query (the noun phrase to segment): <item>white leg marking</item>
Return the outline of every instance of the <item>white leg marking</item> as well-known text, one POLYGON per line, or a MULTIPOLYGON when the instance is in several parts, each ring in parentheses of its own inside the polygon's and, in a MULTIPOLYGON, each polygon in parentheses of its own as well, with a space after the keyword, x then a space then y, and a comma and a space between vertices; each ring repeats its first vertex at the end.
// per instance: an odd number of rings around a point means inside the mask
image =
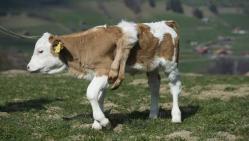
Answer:
MULTIPOLYGON (((109 124, 109 120, 106 118, 99 105, 98 99, 99 97, 100 91, 104 90, 107 87, 108 83, 108 78, 107 76, 103 76, 97 77, 95 76, 89 85, 87 89, 87 97, 90 102, 92 107, 93 115, 94 120, 98 121, 100 124, 100 125, 105 127, 106 126, 109 124)), ((98 126, 96 122, 93 124, 93 128, 98 126)))
POLYGON ((177 68, 176 70, 172 71, 169 75, 169 81, 170 91, 172 95, 173 99, 173 105, 171 113, 172 117, 172 122, 175 123, 180 123, 181 121, 181 112, 179 108, 178 101, 178 97, 181 92, 181 83, 179 73, 177 68))
POLYGON ((92 124, 92 128, 97 130, 101 130, 102 128, 102 127, 98 121, 94 120, 94 123, 92 124))
POLYGON ((160 81, 158 70, 156 68, 156 70, 152 72, 148 72, 147 74, 148 76, 148 82, 150 89, 151 98, 151 102, 150 113, 149 118, 157 118, 158 116, 159 109, 158 104, 159 95, 160 81))
POLYGON ((102 112, 104 112, 104 104, 105 92, 106 94, 105 90, 106 89, 102 90, 101 90, 99 94, 98 100, 100 108, 101 108, 102 112))

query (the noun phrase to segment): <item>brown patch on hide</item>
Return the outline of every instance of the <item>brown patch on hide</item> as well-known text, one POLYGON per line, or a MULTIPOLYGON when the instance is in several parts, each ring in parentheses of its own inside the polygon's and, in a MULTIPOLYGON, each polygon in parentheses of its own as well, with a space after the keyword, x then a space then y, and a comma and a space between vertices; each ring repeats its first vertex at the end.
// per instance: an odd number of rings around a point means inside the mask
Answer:
POLYGON ((170 27, 174 29, 177 33, 178 35, 178 26, 176 22, 172 20, 167 21, 165 23, 170 27))
POLYGON ((125 36, 120 39, 117 44, 117 52, 113 63, 111 67, 111 72, 110 70, 109 76, 111 76, 111 78, 115 78, 118 74, 118 77, 112 88, 116 88, 115 85, 119 86, 122 81, 124 78, 126 61, 128 61, 128 63, 126 64, 132 65, 136 63, 134 62, 141 64, 145 67, 146 70, 149 70, 153 60, 157 53, 158 39, 154 37, 152 33, 150 31, 150 27, 144 24, 139 24, 137 25, 138 37, 138 43, 135 47, 128 42, 125 36), (116 72, 119 66, 119 73, 116 72), (130 53, 130 57, 128 59, 128 57, 130 53), (117 84, 115 83, 118 82, 117 84))
POLYGON ((175 52, 176 55, 176 60, 175 60, 178 64, 179 60, 179 54, 180 50, 179 45, 179 30, 178 26, 176 22, 172 20, 167 21, 165 23, 170 27, 174 29, 177 34, 177 37, 174 39, 176 50, 175 49, 176 53, 175 52))
POLYGON ((58 41, 63 43, 64 49, 60 53, 60 57, 64 62, 68 64, 70 70, 77 75, 85 75, 86 71, 90 69, 95 71, 97 75, 108 75, 109 69, 114 57, 114 52, 116 45, 117 40, 121 37, 121 33, 120 29, 114 26, 108 27, 96 27, 83 32, 75 33, 67 35, 59 36, 54 36, 52 44, 53 46, 59 43, 58 41))
MULTIPOLYGON (((171 35, 167 33, 159 44, 159 39, 153 36, 153 35, 150 31, 150 27, 144 24, 138 24, 137 26, 138 34, 138 38, 139 42, 132 48, 128 61, 127 65, 133 65, 137 63, 141 64, 146 67, 147 71, 149 68, 151 63, 156 56, 162 57, 168 60, 173 60, 174 53, 176 56, 175 61, 178 62, 179 56, 179 38, 178 36, 175 40, 174 38, 175 43, 174 45, 172 37, 171 35), (176 51, 175 53, 173 52, 176 51)), ((176 22, 172 21, 167 21, 166 24, 172 28, 177 32, 177 26, 176 22)))
POLYGON ((170 34, 166 33, 164 36, 163 40, 161 41, 160 48, 160 52, 159 50, 160 54, 160 57, 162 57, 168 60, 172 61, 174 54, 174 46, 173 42, 172 37, 170 34))
POLYGON ((153 36, 153 35, 150 31, 150 27, 144 24, 139 24, 137 25, 138 35, 138 44, 133 47, 131 51, 130 56, 128 60, 128 64, 130 65, 134 65, 136 63, 142 64, 148 69, 150 64, 153 60, 157 53, 157 48, 159 40, 153 36))
POLYGON ((179 36, 177 36, 177 38, 175 40, 175 45, 176 51, 175 49, 176 53, 176 60, 174 60, 178 63, 179 63, 179 59, 180 47, 179 48, 180 45, 179 40, 179 36))

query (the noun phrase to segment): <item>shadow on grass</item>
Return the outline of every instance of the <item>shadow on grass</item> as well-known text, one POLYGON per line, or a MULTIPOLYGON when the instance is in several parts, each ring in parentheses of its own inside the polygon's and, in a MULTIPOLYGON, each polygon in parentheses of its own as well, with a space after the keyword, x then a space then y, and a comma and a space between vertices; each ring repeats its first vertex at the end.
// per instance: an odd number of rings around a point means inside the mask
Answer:
POLYGON ((13 112, 28 111, 32 109, 38 110, 47 109, 43 106, 46 104, 56 101, 61 101, 63 100, 58 98, 52 99, 44 98, 41 98, 37 99, 27 100, 15 102, 9 102, 4 105, 5 106, 0 106, 0 111, 3 112, 13 112))
MULTIPOLYGON (((130 113, 122 114, 124 113, 111 114, 108 116, 111 122, 113 127, 115 127, 119 124, 122 124, 126 122, 131 122, 133 120, 138 120, 136 119, 145 120, 149 119, 149 115, 150 111, 148 110, 144 110, 146 111, 134 111, 130 113)), ((180 107, 182 114, 182 121, 183 121, 189 117, 194 115, 199 109, 199 106, 195 106, 190 105, 186 106, 180 107)), ((160 108, 159 114, 158 118, 167 119, 165 118, 171 119, 171 110, 167 110, 160 108)))
POLYGON ((82 114, 71 115, 67 115, 63 117, 63 120, 67 120, 67 121, 80 119, 83 118, 89 118, 89 117, 93 118, 92 113, 80 113, 82 114))
MULTIPOLYGON (((130 122, 133 120, 141 119, 139 120, 145 120, 149 119, 149 110, 141 111, 134 111, 130 113, 118 113, 110 114, 111 110, 112 109, 105 111, 105 115, 110 119, 113 129, 114 128, 119 124, 123 124, 126 122, 130 122)), ((194 115, 199 110, 199 106, 187 105, 189 106, 184 106, 180 107, 182 114, 182 119, 183 121, 188 118, 194 115)), ((84 113, 80 114, 68 116, 66 116, 62 119, 67 120, 78 120, 84 117, 92 117, 92 113, 84 113)), ((171 110, 167 110, 160 108, 159 114, 159 118, 164 118, 171 119, 171 110)))

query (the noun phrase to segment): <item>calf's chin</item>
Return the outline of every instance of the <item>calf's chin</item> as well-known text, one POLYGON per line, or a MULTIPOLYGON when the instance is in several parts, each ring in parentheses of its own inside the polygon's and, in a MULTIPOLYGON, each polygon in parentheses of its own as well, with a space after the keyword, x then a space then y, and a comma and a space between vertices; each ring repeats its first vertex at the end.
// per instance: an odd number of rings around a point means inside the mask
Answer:
POLYGON ((65 64, 57 57, 53 56, 51 57, 41 58, 33 56, 32 57, 27 67, 27 70, 30 72, 37 72, 51 74, 57 73, 61 72, 66 69, 66 64, 65 64))

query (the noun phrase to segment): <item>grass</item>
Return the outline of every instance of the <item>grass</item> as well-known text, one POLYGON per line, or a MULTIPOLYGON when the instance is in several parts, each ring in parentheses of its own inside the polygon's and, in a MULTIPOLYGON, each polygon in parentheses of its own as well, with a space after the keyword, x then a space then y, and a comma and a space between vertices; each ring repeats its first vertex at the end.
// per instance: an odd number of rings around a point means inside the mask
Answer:
MULTIPOLYGON (((128 76, 121 87, 117 90, 113 91, 109 90, 106 99, 106 111, 111 111, 107 114, 112 124, 113 128, 100 131, 95 131, 90 128, 92 122, 91 109, 85 95, 86 89, 89 82, 71 77, 58 75, 54 76, 40 75, 0 75, 0 132, 0 140, 128 140, 170 140, 169 136, 168 135, 175 132, 187 131, 191 133, 189 137, 176 137, 171 140, 181 140, 196 137, 200 140, 205 140, 209 138, 227 139, 229 134, 241 140, 246 140, 249 138, 248 134, 249 126, 249 104, 249 96, 239 97, 233 97, 227 101, 216 98, 202 99, 202 100, 195 97, 208 90, 205 86, 214 85, 229 85, 224 88, 224 92, 240 93, 239 89, 242 85, 249 86, 249 78, 240 76, 183 76, 183 93, 180 99, 180 104, 184 121, 182 124, 171 124, 170 109, 171 97, 168 89, 162 90, 160 101, 161 108, 160 113, 160 118, 155 120, 148 119, 150 98, 149 98, 147 82, 144 75, 128 76), (135 79, 144 80, 140 83, 134 83, 135 79), (226 137, 219 134, 221 132, 228 134, 226 137), (201 89, 196 88, 201 87, 201 89)), ((168 80, 162 79, 162 87, 166 86, 168 80)))

